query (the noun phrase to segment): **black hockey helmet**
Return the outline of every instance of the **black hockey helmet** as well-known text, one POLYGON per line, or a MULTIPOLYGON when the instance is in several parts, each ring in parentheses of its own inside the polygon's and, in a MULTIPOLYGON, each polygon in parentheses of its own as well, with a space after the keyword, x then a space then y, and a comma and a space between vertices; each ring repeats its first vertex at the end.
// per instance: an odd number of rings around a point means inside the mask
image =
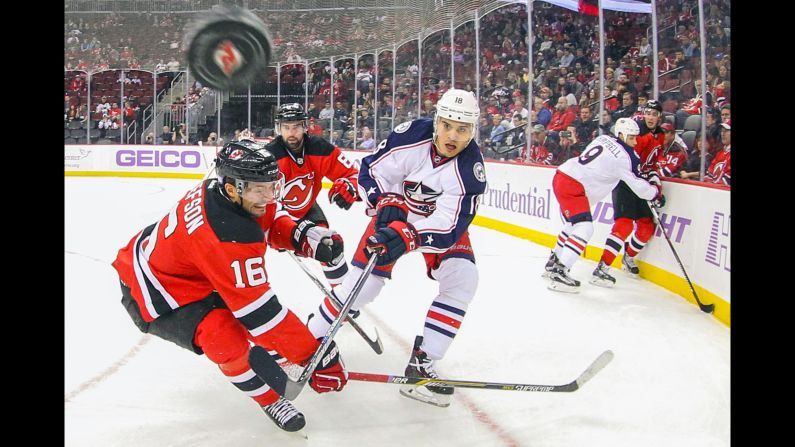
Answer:
POLYGON ((659 101, 654 99, 649 99, 645 105, 645 109, 652 109, 656 110, 661 113, 662 113, 662 107, 659 101))
POLYGON ((227 177, 244 182, 250 181, 257 182, 271 182, 280 180, 280 172, 278 164, 273 154, 258 143, 248 140, 240 140, 226 143, 218 153, 215 161, 217 174, 221 177, 227 177))
POLYGON ((308 118, 303 106, 299 103, 287 103, 281 105, 278 109, 275 119, 276 123, 292 121, 303 121, 305 123, 308 118))

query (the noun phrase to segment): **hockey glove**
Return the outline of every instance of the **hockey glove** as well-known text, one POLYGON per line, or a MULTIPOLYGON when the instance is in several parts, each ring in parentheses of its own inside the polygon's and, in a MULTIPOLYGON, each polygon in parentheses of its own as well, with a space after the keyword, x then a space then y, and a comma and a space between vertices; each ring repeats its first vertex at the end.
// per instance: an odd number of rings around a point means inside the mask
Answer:
POLYGON ((404 254, 417 248, 419 241, 416 230, 411 224, 398 221, 394 221, 387 226, 378 230, 368 238, 364 251, 365 255, 369 259, 372 253, 380 251, 380 255, 375 265, 381 266, 394 263, 398 258, 404 254))
MULTIPOLYGON (((657 194, 653 200, 655 202, 661 199, 664 206, 664 200, 662 192, 662 182, 659 174, 655 171, 652 170, 647 172, 641 173, 641 177, 647 181, 653 186, 657 189, 657 194)), ((660 207, 654 206, 658 208, 660 207)))
POLYGON ((347 383, 348 379, 348 374, 337 348, 336 342, 332 341, 328 349, 324 354, 320 362, 310 377, 309 384, 316 392, 321 393, 332 391, 341 391, 347 383))
POLYGON ((654 198, 651 202, 651 204, 654 208, 658 209, 664 207, 666 202, 666 198, 663 194, 659 194, 659 196, 654 198))
POLYGON ((358 198, 353 182, 347 178, 340 178, 335 181, 329 192, 329 202, 334 203, 342 209, 348 210, 358 198))
POLYGON ((650 183, 657 186, 661 185, 661 180, 659 175, 656 171, 652 170, 644 172, 640 172, 640 177, 641 177, 650 183))
POLYGON ((341 236, 333 230, 318 226, 313 222, 304 219, 298 222, 293 232, 292 241, 298 255, 313 258, 321 262, 325 262, 332 266, 337 264, 344 259, 344 244, 341 236))
POLYGON ((394 221, 407 222, 408 208, 402 195, 394 193, 384 193, 380 195, 376 205, 376 220, 375 229, 378 230, 387 226, 394 221))

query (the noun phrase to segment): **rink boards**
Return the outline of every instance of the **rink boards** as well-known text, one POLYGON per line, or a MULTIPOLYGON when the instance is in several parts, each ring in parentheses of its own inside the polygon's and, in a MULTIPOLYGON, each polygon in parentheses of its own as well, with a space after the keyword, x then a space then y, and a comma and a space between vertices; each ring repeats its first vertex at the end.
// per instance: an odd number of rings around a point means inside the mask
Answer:
MULTIPOLYGON (((715 317, 730 326, 730 190, 666 181, 663 188, 668 202, 661 210, 661 220, 702 302, 715 304, 715 317)), ((555 169, 550 167, 520 165, 507 162, 486 162, 488 187, 481 199, 475 224, 536 242, 551 248, 562 225, 558 204, 551 187, 555 169)), ((195 146, 88 145, 69 145, 65 147, 64 170, 65 176, 109 176, 201 178, 206 174, 214 157, 215 148, 195 146)), ((656 234, 639 256, 642 277, 666 288, 694 303, 691 291, 672 252, 658 227, 656 234)), ((613 222, 613 207, 609 196, 591 208, 596 229, 583 255, 598 261, 613 222)), ((346 156, 357 161, 370 152, 346 151, 346 156)), ((620 258, 613 265, 620 266, 620 258)))

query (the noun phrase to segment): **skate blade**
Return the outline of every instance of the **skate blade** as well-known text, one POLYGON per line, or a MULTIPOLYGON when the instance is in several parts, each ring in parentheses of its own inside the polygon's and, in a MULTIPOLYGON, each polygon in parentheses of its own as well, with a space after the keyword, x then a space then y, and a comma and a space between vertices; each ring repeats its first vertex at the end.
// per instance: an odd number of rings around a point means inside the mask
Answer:
POLYGON ((615 284, 615 283, 598 278, 591 278, 590 283, 597 286, 607 288, 613 288, 615 284))
POLYGON ((425 403, 440 407, 448 407, 450 404, 450 399, 451 395, 444 395, 432 392, 423 386, 407 386, 405 387, 401 387, 400 394, 406 397, 425 403))
POLYGON ((580 287, 574 286, 569 286, 553 280, 548 284, 547 288, 550 290, 567 293, 580 293, 580 287))

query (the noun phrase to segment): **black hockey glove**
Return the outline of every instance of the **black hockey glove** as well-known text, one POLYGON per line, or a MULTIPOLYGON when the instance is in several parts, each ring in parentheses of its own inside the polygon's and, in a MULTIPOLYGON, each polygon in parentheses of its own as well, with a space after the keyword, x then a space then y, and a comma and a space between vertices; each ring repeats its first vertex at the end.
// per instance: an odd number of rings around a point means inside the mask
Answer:
POLYGON ((652 206, 657 209, 661 208, 665 206, 666 200, 665 196, 661 193, 660 195, 652 200, 651 203, 652 206))

